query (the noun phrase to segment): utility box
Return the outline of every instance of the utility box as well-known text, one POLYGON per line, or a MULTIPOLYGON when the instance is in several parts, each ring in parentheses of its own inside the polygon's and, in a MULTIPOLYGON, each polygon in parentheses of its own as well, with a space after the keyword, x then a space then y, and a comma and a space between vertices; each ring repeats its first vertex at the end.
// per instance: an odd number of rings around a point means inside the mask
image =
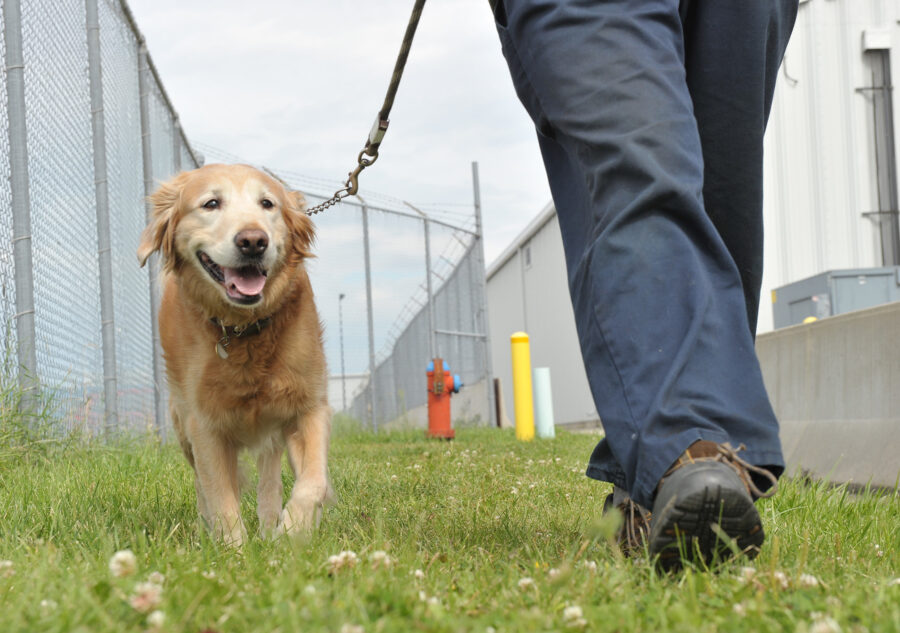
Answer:
POLYGON ((801 323, 808 317, 822 318, 880 305, 900 300, 900 266, 893 267, 839 270, 826 272, 772 290, 773 320, 776 329, 801 323))

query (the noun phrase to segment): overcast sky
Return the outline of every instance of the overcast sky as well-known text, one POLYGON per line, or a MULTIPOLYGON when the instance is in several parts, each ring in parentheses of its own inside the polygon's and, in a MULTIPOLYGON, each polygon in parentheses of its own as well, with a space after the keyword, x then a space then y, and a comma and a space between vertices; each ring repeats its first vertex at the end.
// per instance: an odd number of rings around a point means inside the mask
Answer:
MULTIPOLYGON (((190 138, 222 149, 251 161, 333 182, 342 180, 353 166, 382 102, 413 2, 409 0, 330 0, 323 2, 288 0, 129 0, 166 87, 190 138)), ((480 163, 487 260, 492 261, 550 198, 532 124, 515 96, 486 0, 429 0, 426 4, 378 163, 361 175, 361 194, 377 192, 417 203, 445 203, 456 212, 472 202, 471 160, 480 163)))
MULTIPOLYGON (((319 193, 332 193, 353 167, 382 102, 413 4, 412 0, 305 0, 128 0, 188 137, 256 164, 304 175, 319 193)), ((391 124, 377 163, 360 175, 360 194, 378 193, 405 200, 454 222, 470 220, 473 197, 470 162, 479 161, 487 264, 492 261, 551 199, 532 124, 515 96, 486 0, 428 0, 391 116, 391 124)), ((358 217, 346 209, 317 216, 319 257, 311 266, 320 312, 326 326, 326 345, 331 373, 339 373, 338 294, 344 292, 343 319, 347 373, 363 371, 367 368, 364 280, 358 217)), ((408 316, 409 300, 425 280, 419 224, 377 215, 372 220, 376 352, 385 348, 389 331, 408 316)), ((436 265, 447 264, 438 255, 459 245, 449 231, 434 230, 432 252, 436 265)))

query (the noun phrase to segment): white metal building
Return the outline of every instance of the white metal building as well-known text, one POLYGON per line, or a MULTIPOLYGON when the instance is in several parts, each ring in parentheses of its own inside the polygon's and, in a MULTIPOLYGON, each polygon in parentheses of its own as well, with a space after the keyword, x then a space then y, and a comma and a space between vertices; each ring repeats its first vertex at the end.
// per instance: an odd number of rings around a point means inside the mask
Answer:
MULTIPOLYGON (((758 332, 772 330, 772 289, 828 270, 900 265, 900 239, 898 235, 897 164, 894 124, 897 113, 890 89, 900 78, 900 62, 890 63, 900 49, 900 0, 803 0, 781 72, 766 137, 764 218, 766 227, 765 266, 758 332)), ((556 423, 596 418, 578 346, 568 292, 560 232, 552 204, 545 209, 488 269, 487 287, 494 372, 501 379, 508 415, 513 417, 509 335, 523 329, 531 336, 532 366, 550 366, 556 423)))

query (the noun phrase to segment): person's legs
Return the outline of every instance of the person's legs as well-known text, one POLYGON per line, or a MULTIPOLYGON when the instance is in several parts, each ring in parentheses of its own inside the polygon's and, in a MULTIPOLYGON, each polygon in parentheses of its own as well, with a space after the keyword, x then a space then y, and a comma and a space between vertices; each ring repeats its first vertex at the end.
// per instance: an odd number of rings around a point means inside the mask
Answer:
POLYGON ((677 0, 504 0, 497 8, 498 27, 517 91, 536 124, 563 235, 571 292, 586 371, 607 436, 593 454, 587 474, 623 486, 638 503, 650 507, 662 473, 697 439, 748 445, 745 459, 779 473, 783 467, 777 424, 766 394, 753 347, 740 273, 728 248, 704 208, 702 146, 685 71, 685 48, 677 0))
POLYGON ((763 137, 773 97, 778 70, 797 14, 798 0, 747 0, 723 2, 714 0, 681 0, 681 14, 684 27, 686 76, 700 135, 704 162, 703 200, 706 210, 740 271, 751 334, 755 336, 762 276, 763 243, 762 195, 763 181, 763 137))

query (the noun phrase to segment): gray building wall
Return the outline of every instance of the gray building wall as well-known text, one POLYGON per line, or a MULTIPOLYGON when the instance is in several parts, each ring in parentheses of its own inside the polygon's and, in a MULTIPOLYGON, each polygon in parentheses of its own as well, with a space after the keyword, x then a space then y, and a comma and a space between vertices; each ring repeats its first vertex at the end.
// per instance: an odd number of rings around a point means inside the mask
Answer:
POLYGON ((501 379, 507 414, 514 422, 510 336, 514 332, 522 330, 529 334, 531 350, 532 367, 550 367, 555 423, 577 422, 598 419, 586 377, 574 324, 574 316, 569 295, 561 236, 554 208, 550 204, 489 269, 487 275, 487 294, 494 374, 501 379))

